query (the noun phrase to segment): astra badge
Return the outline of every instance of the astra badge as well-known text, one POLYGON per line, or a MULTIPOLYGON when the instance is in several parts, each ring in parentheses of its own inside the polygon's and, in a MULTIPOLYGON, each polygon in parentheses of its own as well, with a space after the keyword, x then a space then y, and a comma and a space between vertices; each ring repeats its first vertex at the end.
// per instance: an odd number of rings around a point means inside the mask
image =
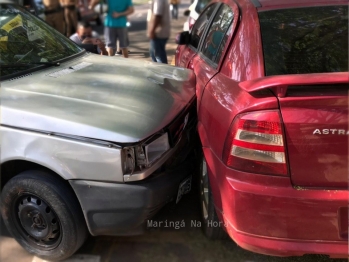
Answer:
POLYGON ((349 131, 344 129, 315 129, 313 132, 313 134, 324 135, 349 135, 349 131))

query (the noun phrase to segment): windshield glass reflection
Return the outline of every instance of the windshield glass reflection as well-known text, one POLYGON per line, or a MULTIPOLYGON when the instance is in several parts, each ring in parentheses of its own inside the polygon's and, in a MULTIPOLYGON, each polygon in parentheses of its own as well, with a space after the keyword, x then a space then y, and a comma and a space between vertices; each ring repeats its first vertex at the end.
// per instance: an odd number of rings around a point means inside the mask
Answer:
POLYGON ((55 62, 79 53, 83 51, 81 48, 38 18, 31 14, 23 8, 19 6, 8 4, 1 4, 0 13, 0 59, 1 77, 20 72, 29 68, 37 67, 44 63, 51 64, 47 62, 55 62), (23 66, 23 64, 28 64, 28 66, 23 66), (20 63, 22 66, 15 65, 20 63))

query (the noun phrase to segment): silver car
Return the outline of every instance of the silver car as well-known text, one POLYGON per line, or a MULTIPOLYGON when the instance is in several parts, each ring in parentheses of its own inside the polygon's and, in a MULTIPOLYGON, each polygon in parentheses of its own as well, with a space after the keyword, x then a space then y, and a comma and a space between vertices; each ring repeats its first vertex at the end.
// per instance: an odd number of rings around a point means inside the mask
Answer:
POLYGON ((1 120, 1 214, 7 228, 17 241, 29 252, 44 259, 59 260, 69 257, 82 245, 88 233, 95 235, 132 235, 141 233, 145 228, 147 219, 151 218, 158 210, 171 200, 178 201, 190 188, 191 182, 190 153, 194 143, 196 122, 195 93, 195 76, 191 71, 166 65, 121 58, 90 54, 21 7, 7 0, 1 0, 0 17, 1 120))

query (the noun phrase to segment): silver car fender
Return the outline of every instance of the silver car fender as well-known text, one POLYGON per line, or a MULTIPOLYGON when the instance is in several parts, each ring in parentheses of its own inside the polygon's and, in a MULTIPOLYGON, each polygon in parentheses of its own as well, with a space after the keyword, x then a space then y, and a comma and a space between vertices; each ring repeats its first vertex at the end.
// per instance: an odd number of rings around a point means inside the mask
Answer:
POLYGON ((49 134, 25 130, 17 129, 9 127, 0 127, 1 145, 1 165, 12 160, 23 160, 36 163, 50 169, 60 175, 63 179, 68 180, 76 179, 83 180, 91 180, 117 182, 123 182, 123 174, 121 166, 121 149, 113 147, 109 145, 103 145, 94 143, 88 140, 69 138, 64 138, 49 134))

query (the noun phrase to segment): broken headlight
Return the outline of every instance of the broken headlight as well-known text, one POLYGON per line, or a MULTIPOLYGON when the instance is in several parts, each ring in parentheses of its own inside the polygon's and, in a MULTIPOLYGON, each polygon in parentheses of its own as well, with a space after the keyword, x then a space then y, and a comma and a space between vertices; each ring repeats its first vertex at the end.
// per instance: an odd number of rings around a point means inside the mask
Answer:
POLYGON ((152 163, 158 159, 170 148, 169 143, 168 135, 169 134, 165 133, 149 143, 150 144, 145 145, 144 149, 147 162, 148 165, 152 163))
POLYGON ((168 133, 162 134, 157 134, 152 137, 140 145, 132 147, 128 147, 123 149, 122 157, 123 159, 123 168, 124 174, 132 174, 135 172, 140 171, 144 169, 149 167, 157 160, 166 152, 170 149, 168 133))

